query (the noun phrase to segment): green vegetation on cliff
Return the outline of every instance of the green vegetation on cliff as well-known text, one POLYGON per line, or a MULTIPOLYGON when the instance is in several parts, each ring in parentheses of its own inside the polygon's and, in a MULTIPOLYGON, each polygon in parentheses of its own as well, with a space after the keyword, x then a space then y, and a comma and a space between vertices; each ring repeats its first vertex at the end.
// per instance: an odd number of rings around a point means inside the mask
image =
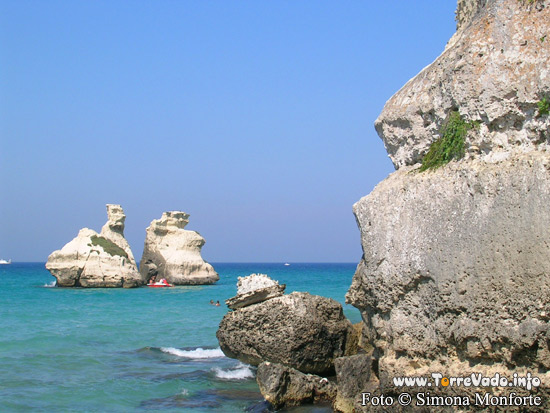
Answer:
POLYGON ((422 165, 420 168, 420 172, 430 169, 435 169, 446 164, 454 159, 461 159, 465 153, 465 138, 469 130, 475 126, 475 123, 465 122, 458 111, 452 111, 440 131, 440 138, 432 143, 428 152, 424 156, 422 160, 422 165))
POLYGON ((538 113, 537 117, 540 117, 544 115, 548 115, 550 111, 550 102, 546 96, 545 96, 537 103, 538 109, 538 113))
POLYGON ((128 254, 120 247, 104 237, 94 235, 91 237, 92 245, 94 246, 98 246, 102 247, 104 251, 112 256, 120 256, 128 258, 128 254))

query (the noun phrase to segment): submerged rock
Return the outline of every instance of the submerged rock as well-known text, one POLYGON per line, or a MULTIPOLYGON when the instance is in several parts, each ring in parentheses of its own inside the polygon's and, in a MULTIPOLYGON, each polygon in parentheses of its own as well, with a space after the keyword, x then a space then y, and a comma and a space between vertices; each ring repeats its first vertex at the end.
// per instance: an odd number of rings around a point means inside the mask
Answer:
POLYGON ((263 302, 229 312, 221 321, 217 336, 222 351, 229 357, 238 359, 248 364, 257 366, 264 361, 279 363, 292 367, 304 373, 324 374, 334 372, 334 359, 345 355, 349 337, 353 335, 351 323, 344 317, 341 304, 331 299, 298 292, 273 298, 263 302))
POLYGON ((264 398, 276 409, 287 407, 295 406, 307 403, 332 402, 335 399, 337 390, 334 382, 320 376, 309 374, 305 374, 295 369, 276 363, 264 362, 259 365, 257 372, 257 381, 261 392, 264 398))
POLYGON ((236 309, 241 308, 264 301, 279 296, 283 295, 286 285, 281 285, 276 281, 271 279, 265 274, 251 274, 250 276, 244 277, 238 277, 237 289, 237 295, 225 301, 227 305, 230 309, 236 309))
POLYGON ((100 234, 88 228, 81 229, 77 236, 60 250, 54 251, 48 258, 46 267, 56 279, 59 287, 136 287, 143 284, 141 276, 137 270, 136 263, 130 248, 123 235, 125 216, 120 205, 107 204, 108 220, 100 234))
POLYGON ((169 283, 177 285, 204 284, 211 284, 219 280, 219 276, 211 265, 203 260, 201 253, 201 249, 205 242, 204 238, 196 231, 189 231, 184 229, 188 222, 189 214, 178 211, 164 212, 160 220, 153 220, 147 229, 143 254, 140 264, 140 272, 147 281, 154 275, 158 278, 166 278, 169 283))

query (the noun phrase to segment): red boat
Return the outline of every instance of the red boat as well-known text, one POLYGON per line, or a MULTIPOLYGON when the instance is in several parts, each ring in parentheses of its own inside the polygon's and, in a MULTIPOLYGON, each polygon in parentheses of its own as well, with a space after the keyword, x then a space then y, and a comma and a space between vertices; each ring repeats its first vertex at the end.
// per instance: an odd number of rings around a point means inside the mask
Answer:
POLYGON ((168 283, 166 280, 167 279, 162 279, 159 281, 154 283, 150 283, 146 285, 149 287, 157 287, 155 288, 162 287, 173 287, 173 285, 168 283))

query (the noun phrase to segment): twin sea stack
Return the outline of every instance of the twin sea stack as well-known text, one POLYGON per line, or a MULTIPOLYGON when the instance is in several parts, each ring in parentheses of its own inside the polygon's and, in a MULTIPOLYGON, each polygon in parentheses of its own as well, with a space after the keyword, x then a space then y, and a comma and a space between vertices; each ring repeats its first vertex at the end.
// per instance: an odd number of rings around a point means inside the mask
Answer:
POLYGON ((176 285, 205 284, 211 284, 219 280, 219 276, 211 265, 203 260, 201 256, 201 249, 205 242, 204 238, 196 231, 189 231, 184 229, 189 222, 189 214, 177 211, 163 213, 161 219, 152 221, 146 232, 145 246, 140 264, 140 271, 143 277, 148 280, 152 275, 158 278, 166 278, 169 283, 176 285))
POLYGON ((201 259, 200 250, 206 241, 196 232, 182 229, 188 222, 189 215, 183 212, 165 212, 160 220, 154 220, 148 228, 140 274, 129 245, 124 236, 125 215, 120 205, 107 204, 108 221, 99 233, 87 228, 82 229, 75 238, 61 249, 52 253, 48 258, 46 267, 57 280, 57 285, 61 287, 119 287, 130 288, 145 285, 153 274, 167 279, 171 284, 179 285, 196 284, 210 284, 220 279, 212 266, 201 259))

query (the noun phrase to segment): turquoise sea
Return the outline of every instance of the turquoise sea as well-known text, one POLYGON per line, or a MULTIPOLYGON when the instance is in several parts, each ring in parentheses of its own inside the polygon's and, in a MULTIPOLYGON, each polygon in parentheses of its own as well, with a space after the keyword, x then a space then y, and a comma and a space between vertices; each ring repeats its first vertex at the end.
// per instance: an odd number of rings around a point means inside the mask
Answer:
MULTIPOLYGON (((223 263, 213 264, 220 275, 220 282, 210 286, 175 287, 168 289, 66 289, 54 287, 54 279, 44 267, 44 263, 14 263, 0 267, 0 411, 83 412, 127 412, 131 411, 188 412, 235 412, 263 410, 262 398, 255 381, 254 368, 223 356, 215 335, 219 323, 227 310, 224 300, 235 295, 237 277, 257 273, 265 273, 287 286, 287 292, 304 291, 333 298, 343 304, 345 315, 354 323, 360 321, 359 310, 344 304, 345 294, 351 283, 356 264, 309 264, 223 263), (219 307, 209 305, 211 299, 223 304, 219 307)), ((300 412, 327 411, 331 409, 310 407, 293 409, 300 412)))

